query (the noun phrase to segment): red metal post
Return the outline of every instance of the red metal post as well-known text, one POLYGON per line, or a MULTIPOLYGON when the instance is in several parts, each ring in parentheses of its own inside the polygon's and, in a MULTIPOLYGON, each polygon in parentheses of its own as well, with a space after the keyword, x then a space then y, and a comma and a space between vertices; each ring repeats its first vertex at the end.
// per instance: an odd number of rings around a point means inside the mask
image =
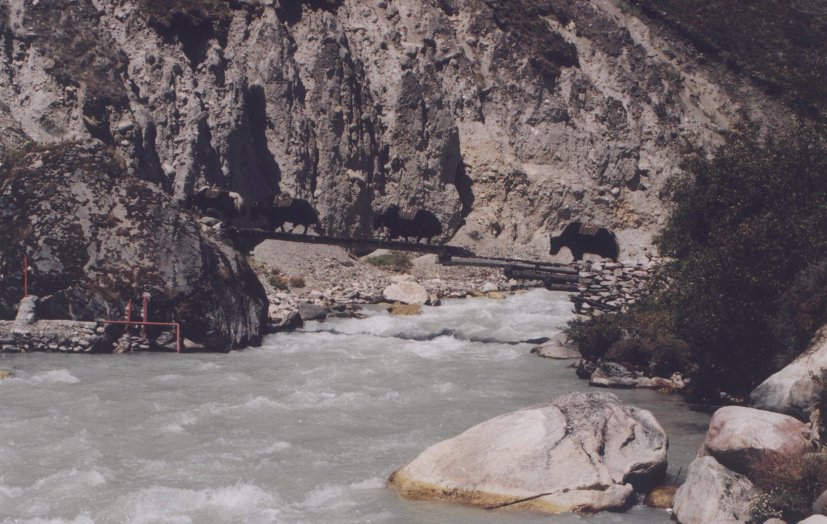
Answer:
MULTIPOLYGON (((149 296, 148 293, 143 293, 142 297, 143 299, 142 315, 142 319, 144 322, 148 321, 148 300, 149 296)), ((146 325, 142 325, 141 334, 142 338, 147 338, 146 325)))
POLYGON ((26 255, 25 254, 23 258, 24 274, 24 292, 23 296, 24 298, 28 296, 28 260, 26 255))
POLYGON ((180 324, 176 322, 155 322, 123 320, 98 320, 99 323, 118 324, 122 324, 127 326, 132 325, 162 326, 175 327, 176 331, 176 352, 180 353, 181 342, 180 341, 180 324))

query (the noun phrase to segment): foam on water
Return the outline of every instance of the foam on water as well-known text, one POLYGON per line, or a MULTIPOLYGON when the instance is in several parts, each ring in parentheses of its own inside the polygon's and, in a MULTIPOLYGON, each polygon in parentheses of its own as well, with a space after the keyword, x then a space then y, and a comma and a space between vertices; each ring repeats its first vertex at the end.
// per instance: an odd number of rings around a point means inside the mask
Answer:
POLYGON ((72 384, 79 383, 80 379, 75 376, 67 369, 59 369, 33 375, 29 379, 30 382, 37 384, 72 384))

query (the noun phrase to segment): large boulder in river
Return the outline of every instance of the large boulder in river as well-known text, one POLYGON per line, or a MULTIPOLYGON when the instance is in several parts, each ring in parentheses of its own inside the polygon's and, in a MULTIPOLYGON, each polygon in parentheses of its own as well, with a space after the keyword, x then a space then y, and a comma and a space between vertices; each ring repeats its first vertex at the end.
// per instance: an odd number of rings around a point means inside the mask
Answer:
POLYGON ((455 437, 428 448, 412 462, 393 473, 389 481, 400 494, 411 499, 449 501, 487 507, 511 507, 552 513, 622 509, 633 501, 635 489, 646 490, 662 479, 666 470, 667 437, 661 426, 649 411, 623 405, 615 395, 607 393, 571 393, 556 398, 548 403, 524 409, 486 421, 455 437))
POLYGON ((568 338, 564 332, 560 332, 549 340, 542 344, 533 348, 530 352, 541 357, 562 360, 576 360, 582 358, 574 343, 568 338))
POLYGON ((749 475, 753 466, 764 457, 804 452, 807 447, 809 432, 807 424, 787 415, 738 406, 727 406, 716 411, 711 419, 707 435, 698 455, 710 455, 716 458, 719 463, 736 472, 749 475))
POLYGON ((133 318, 137 318, 142 292, 150 293, 149 320, 176 321, 182 325, 182 336, 217 351, 259 342, 268 308, 264 289, 244 259, 211 231, 203 231, 190 214, 179 208, 174 199, 157 186, 122 174, 123 168, 99 141, 40 146, 0 170, 0 292, 0 318, 13 318, 22 292, 22 258, 28 254, 30 268, 29 291, 42 297, 37 307, 40 317, 88 320, 122 317, 127 299, 134 298, 133 318))
POLYGON ((682 524, 731 524, 748 522, 750 515, 750 500, 760 492, 748 478, 725 467, 710 456, 704 456, 696 459, 690 464, 685 483, 679 487, 675 495, 673 508, 678 521, 682 524))
POLYGON ((811 414, 817 408, 827 386, 822 378, 823 374, 827 371, 827 325, 818 331, 808 350, 787 366, 769 377, 750 394, 750 404, 755 408, 791 415, 807 421, 811 414))

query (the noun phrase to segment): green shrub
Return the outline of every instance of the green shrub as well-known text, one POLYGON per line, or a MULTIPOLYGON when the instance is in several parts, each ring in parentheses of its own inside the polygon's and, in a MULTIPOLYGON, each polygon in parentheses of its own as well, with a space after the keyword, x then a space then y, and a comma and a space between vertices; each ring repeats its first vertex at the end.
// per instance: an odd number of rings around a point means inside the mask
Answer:
POLYGON ((809 266, 823 260, 827 254, 827 146, 823 135, 813 129, 803 126, 797 130, 762 140, 749 130, 731 137, 711 159, 699 152, 689 155, 685 167, 689 175, 673 183, 671 194, 675 207, 658 241, 661 253, 673 259, 663 269, 669 286, 656 297, 660 307, 668 311, 674 320, 674 337, 687 342, 699 367, 695 382, 699 396, 712 397, 721 388, 736 394, 744 394, 777 369, 779 354, 795 352, 779 340, 770 320, 778 316, 780 299, 797 276, 809 266))
POLYGON ((576 345, 584 359, 594 361, 602 359, 613 345, 621 340, 623 336, 623 332, 617 321, 617 315, 602 315, 591 319, 583 320, 577 319, 570 322, 565 330, 569 339, 576 345))
POLYGON ((376 256, 368 257, 364 260, 368 263, 381 268, 400 273, 408 272, 412 267, 411 260, 405 252, 391 251, 392 252, 376 256))

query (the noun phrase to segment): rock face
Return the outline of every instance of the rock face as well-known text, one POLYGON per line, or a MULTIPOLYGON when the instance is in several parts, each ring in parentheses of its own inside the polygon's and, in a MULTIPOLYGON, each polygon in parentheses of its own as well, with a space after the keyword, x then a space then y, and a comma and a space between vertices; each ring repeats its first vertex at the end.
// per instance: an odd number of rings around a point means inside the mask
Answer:
POLYGON ((0 152, 13 151, 29 138, 40 144, 97 137, 116 152, 126 172, 149 181, 180 199, 202 182, 231 188, 252 202, 282 190, 311 202, 321 215, 321 225, 327 233, 368 235, 373 212, 395 203, 421 205, 438 215, 446 239, 459 230, 459 239, 495 252, 548 253, 547 232, 578 215, 634 235, 653 232, 661 218, 660 188, 676 168, 685 141, 701 146, 719 142, 725 129, 744 114, 763 122, 784 114, 745 78, 736 77, 672 34, 612 2, 559 2, 524 0, 377 1, 351 0, 286 1, 148 0, 8 0, 0 5, 3 74, 0 78, 0 152))
POLYGON ((809 349, 786 367, 768 378, 753 391, 750 396, 750 404, 756 408, 791 415, 807 421, 817 407, 827 385, 819 379, 823 373, 827 373, 827 325, 816 334, 809 349))
POLYGON ((37 319, 37 310, 36 312, 38 297, 32 295, 28 295, 22 299, 18 308, 15 318, 15 324, 22 326, 27 326, 33 324, 37 319))
POLYGON ((623 405, 615 395, 604 393, 572 393, 558 397, 549 403, 500 416, 478 425, 455 437, 432 446, 409 464, 398 470, 391 476, 390 482, 399 493, 413 499, 450 501, 487 507, 508 507, 536 510, 551 513, 621 509, 631 503, 635 487, 643 491, 663 477, 666 467, 667 437, 651 412, 623 405))
POLYGON ((385 299, 392 302, 401 302, 405 304, 425 304, 428 300, 428 293, 426 289, 415 282, 410 282, 404 281, 389 285, 384 289, 382 294, 385 299))
POLYGON ((580 359, 580 354, 571 341, 567 337, 562 331, 546 342, 532 349, 531 353, 536 354, 541 357, 564 360, 573 360, 580 359))
POLYGON ((716 458, 719 463, 738 473, 749 475, 752 466, 764 456, 805 452, 808 443, 809 429, 806 424, 790 416, 740 406, 727 406, 716 411, 711 420, 707 435, 698 455, 710 455, 716 458))
POLYGON ((685 483, 676 491, 673 508, 678 521, 682 524, 731 524, 748 522, 750 516, 749 505, 750 499, 759 493, 758 489, 744 476, 727 469, 710 456, 705 456, 696 459, 690 464, 685 483))
POLYGON ((36 148, 0 173, 0 244, 7 247, 0 251, 0 317, 12 318, 22 292, 21 263, 24 254, 29 255, 31 291, 41 296, 37 311, 42 318, 85 320, 123 318, 127 299, 134 299, 133 318, 138 319, 141 293, 150 292, 149 319, 155 321, 178 321, 182 327, 182 335, 216 351, 258 342, 267 314, 265 291, 245 261, 222 240, 202 231, 190 215, 182 211, 162 189, 151 183, 121 174, 125 171, 103 144, 95 141, 36 148))

